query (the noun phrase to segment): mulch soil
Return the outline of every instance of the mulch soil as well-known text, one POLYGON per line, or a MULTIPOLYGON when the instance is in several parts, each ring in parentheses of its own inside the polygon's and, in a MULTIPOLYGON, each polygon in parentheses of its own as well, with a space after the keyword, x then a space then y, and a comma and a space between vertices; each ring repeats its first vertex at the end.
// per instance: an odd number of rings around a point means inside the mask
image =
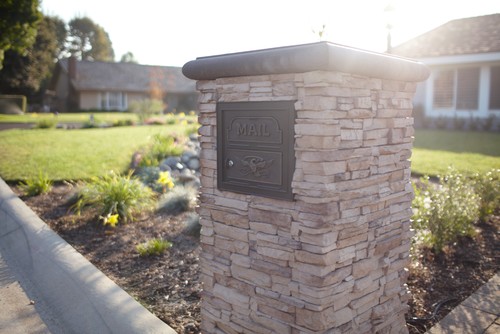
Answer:
MULTIPOLYGON (((105 274, 153 313, 179 333, 200 333, 200 297, 203 287, 199 279, 199 264, 200 248, 198 238, 185 232, 186 213, 175 216, 156 213, 150 216, 141 217, 138 221, 113 228, 102 224, 95 212, 85 211, 79 216, 70 211, 70 199, 72 195, 72 187, 66 184, 57 184, 50 193, 33 197, 23 197, 19 189, 13 185, 14 192, 56 232, 105 274), (172 242, 173 246, 162 255, 141 257, 136 250, 136 245, 153 238, 162 238, 172 242)), ((464 238, 438 255, 427 249, 419 249, 413 253, 415 258, 409 270, 408 286, 412 295, 409 304, 410 308, 407 317, 410 333, 423 333, 493 276, 499 270, 500 242, 499 230, 500 216, 494 216, 487 221, 477 224, 477 235, 476 239, 464 238)))

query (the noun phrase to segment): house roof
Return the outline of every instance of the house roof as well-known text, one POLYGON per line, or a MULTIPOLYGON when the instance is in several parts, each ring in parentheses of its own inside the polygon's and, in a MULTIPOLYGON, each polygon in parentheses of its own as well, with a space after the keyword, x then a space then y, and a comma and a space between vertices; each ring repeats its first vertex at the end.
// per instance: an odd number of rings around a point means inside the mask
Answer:
MULTIPOLYGON (((182 72, 180 67, 141 65, 140 64, 119 62, 120 63, 93 61, 76 61, 76 78, 72 78, 72 85, 77 90, 96 90, 138 92, 148 92, 154 89, 160 89, 164 92, 177 93, 192 93, 196 91, 195 82, 183 76, 182 72)), ((61 71, 68 73, 69 59, 63 59, 59 61, 61 71)))
POLYGON ((473 17, 453 20, 398 46, 392 48, 391 53, 402 56, 416 58, 420 58, 446 56, 483 53, 500 52, 500 14, 492 14, 483 16, 473 17))

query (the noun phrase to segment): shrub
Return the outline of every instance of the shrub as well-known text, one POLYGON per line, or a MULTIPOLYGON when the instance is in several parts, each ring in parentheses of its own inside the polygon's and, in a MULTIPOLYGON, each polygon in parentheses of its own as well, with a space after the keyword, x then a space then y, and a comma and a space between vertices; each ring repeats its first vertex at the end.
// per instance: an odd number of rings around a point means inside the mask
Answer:
POLYGON ((139 163, 139 167, 152 166, 157 166, 160 164, 161 160, 169 156, 180 156, 183 151, 183 146, 178 144, 177 139, 171 136, 166 136, 158 134, 152 137, 152 143, 146 148, 141 160, 139 163))
POLYGON ((500 208, 500 169, 494 169, 484 174, 477 173, 473 177, 474 184, 476 193, 480 195, 480 207, 479 211, 480 219, 484 219, 488 216, 492 214, 500 208))
POLYGON ((37 176, 29 177, 26 181, 21 183, 20 186, 21 190, 28 196, 34 196, 42 194, 49 192, 52 188, 52 182, 49 178, 47 174, 43 174, 40 171, 37 176))
POLYGON ((164 125, 165 123, 165 122, 162 118, 158 117, 151 117, 153 118, 149 118, 144 121, 144 124, 149 125, 164 125))
POLYGON ((158 204, 158 211, 173 215, 193 209, 196 205, 197 201, 197 190, 191 187, 179 186, 175 186, 172 190, 161 197, 158 204))
POLYGON ((435 252, 440 252, 444 246, 454 242, 461 236, 472 236, 475 234, 474 223, 479 217, 480 199, 475 190, 474 184, 466 177, 453 169, 450 169, 448 174, 440 179, 440 183, 437 185, 430 184, 428 178, 422 178, 422 185, 419 187, 415 187, 415 198, 413 202, 414 211, 413 222, 413 227, 417 230, 418 236, 425 243, 434 248, 435 252))
POLYGON ((198 134, 199 124, 190 124, 186 126, 185 132, 186 136, 190 136, 192 134, 198 134))
POLYGON ((163 192, 163 186, 157 182, 160 176, 160 172, 161 172, 160 168, 155 166, 145 166, 147 167, 142 167, 137 170, 136 173, 137 178, 144 184, 149 187, 156 192, 161 193, 163 192))
POLYGON ((154 115, 159 114, 163 111, 164 105, 162 101, 157 99, 143 99, 141 100, 136 100, 131 102, 129 110, 134 113, 138 115, 139 122, 144 123, 146 119, 154 115))
POLYGON ((484 123, 483 127, 485 131, 489 131, 493 130, 495 124, 496 118, 496 116, 494 115, 489 115, 487 119, 484 122, 484 123))
POLYGON ((469 123, 469 130, 471 131, 475 131, 479 130, 481 125, 479 120, 477 118, 473 117, 471 117, 469 123))
POLYGON ((199 217, 200 216, 195 213, 190 213, 186 219, 185 224, 184 222, 185 228, 184 226, 183 232, 184 234, 192 236, 198 238, 200 237, 201 230, 201 226, 200 222, 199 217))
POLYGON ((126 119, 124 120, 114 120, 112 124, 113 127, 128 126, 132 126, 134 125, 134 121, 130 119, 126 119))
POLYGON ((437 129, 445 129, 447 128, 447 124, 448 122, 446 118, 442 116, 438 116, 440 117, 434 119, 434 124, 437 129))
POLYGON ((131 173, 124 176, 112 172, 100 178, 92 178, 91 182, 81 186, 78 192, 78 199, 74 207, 79 214, 84 207, 93 207, 97 209, 106 224, 111 216, 118 214, 118 218, 124 222, 132 221, 143 211, 147 211, 153 208, 155 201, 154 194, 151 189, 145 186, 138 180, 132 177, 131 173))
POLYGON ((136 246, 136 249, 140 256, 144 256, 159 255, 172 246, 172 243, 166 240, 161 239, 157 238, 155 238, 140 244, 136 246))
POLYGON ((45 129, 54 128, 56 127, 58 122, 57 119, 53 119, 45 118, 36 122, 34 128, 39 129, 45 129))
POLYGON ((455 116, 453 120, 454 129, 457 130, 463 130, 465 126, 466 122, 465 119, 457 116, 455 116))
POLYGON ((174 125, 178 123, 178 119, 175 118, 175 116, 171 116, 167 115, 166 120, 166 124, 170 125, 174 125))

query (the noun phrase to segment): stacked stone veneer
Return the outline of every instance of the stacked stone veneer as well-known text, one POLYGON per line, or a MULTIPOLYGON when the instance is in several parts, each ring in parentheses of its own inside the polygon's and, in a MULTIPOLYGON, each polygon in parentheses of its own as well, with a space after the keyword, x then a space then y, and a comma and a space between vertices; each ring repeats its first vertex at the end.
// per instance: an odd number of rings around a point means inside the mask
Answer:
POLYGON ((328 71, 239 77, 198 81, 197 86, 201 94, 199 112, 201 152, 202 191, 199 211, 202 228, 202 247, 201 272, 204 288, 202 307, 202 327, 204 333, 394 333, 406 332, 404 316, 409 295, 405 285, 409 260, 412 187, 410 183, 410 161, 413 131, 412 98, 416 87, 415 83, 379 79, 328 71), (296 166, 293 178, 294 201, 284 201, 217 190, 216 102, 296 100, 295 145, 296 166))

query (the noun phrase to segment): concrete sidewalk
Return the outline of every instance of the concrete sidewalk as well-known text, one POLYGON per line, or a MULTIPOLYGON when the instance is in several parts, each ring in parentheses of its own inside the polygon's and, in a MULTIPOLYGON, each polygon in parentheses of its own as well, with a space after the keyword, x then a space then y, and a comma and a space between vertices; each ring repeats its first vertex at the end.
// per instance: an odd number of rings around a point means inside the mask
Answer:
POLYGON ((147 310, 88 261, 54 232, 16 196, 4 181, 0 180, 0 333, 165 333, 172 334, 176 332, 147 310))
POLYGON ((500 333, 500 276, 497 272, 495 276, 464 301, 437 324, 430 329, 427 333, 434 334, 453 334, 457 333, 478 334, 496 334, 500 333))
MULTIPOLYGON (((5 262, 0 252, 0 308, 3 310, 0 313, 0 333, 20 334, 31 333, 63 333, 57 323, 53 322, 48 326, 41 318, 38 312, 33 299, 29 297, 19 283, 20 279, 9 267, 5 262)), ((38 310, 42 309, 38 305, 38 310)), ((46 319, 51 319, 47 315, 46 319)))

